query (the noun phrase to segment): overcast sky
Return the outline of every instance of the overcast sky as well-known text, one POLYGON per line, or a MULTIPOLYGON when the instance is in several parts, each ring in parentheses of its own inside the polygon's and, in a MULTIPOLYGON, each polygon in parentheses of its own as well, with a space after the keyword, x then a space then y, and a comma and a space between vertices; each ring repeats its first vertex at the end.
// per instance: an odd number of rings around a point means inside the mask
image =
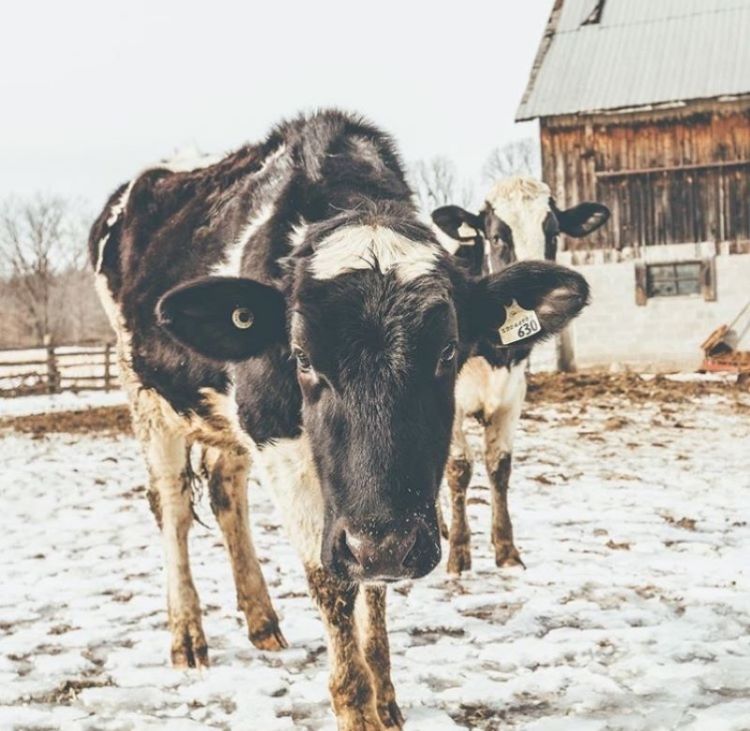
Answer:
POLYGON ((4 6, 0 50, 0 197, 40 190, 86 199, 95 209, 116 185, 148 164, 189 145, 207 152, 224 151, 263 137, 273 123, 302 109, 332 105, 362 112, 395 136, 407 161, 444 154, 456 160, 463 175, 478 179, 483 160, 493 146, 537 132, 533 124, 515 125, 513 120, 552 0, 462 0, 458 2, 428 2, 424 0, 328 0, 247 2, 174 0, 29 0, 4 6))

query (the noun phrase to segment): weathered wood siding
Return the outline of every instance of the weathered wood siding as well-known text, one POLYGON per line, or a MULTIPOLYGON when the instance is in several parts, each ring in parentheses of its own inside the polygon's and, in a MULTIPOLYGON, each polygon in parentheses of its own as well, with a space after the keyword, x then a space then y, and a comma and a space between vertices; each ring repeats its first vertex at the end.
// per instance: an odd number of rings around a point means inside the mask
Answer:
POLYGON ((597 200, 609 206, 612 212, 610 223, 597 234, 580 242, 570 239, 564 241, 567 248, 593 247, 636 248, 646 245, 708 241, 741 241, 750 239, 750 102, 711 105, 706 104, 659 112, 549 118, 540 120, 543 178, 551 187, 559 205, 570 205, 583 200, 597 200))

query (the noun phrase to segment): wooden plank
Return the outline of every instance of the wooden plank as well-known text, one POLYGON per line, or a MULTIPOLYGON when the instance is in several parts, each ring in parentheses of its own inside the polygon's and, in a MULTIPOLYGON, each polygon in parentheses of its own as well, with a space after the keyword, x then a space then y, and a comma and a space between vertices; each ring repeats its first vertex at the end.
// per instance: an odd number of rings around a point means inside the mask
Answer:
POLYGON ((692 164, 676 166, 671 166, 653 167, 630 169, 597 171, 596 176, 603 179, 620 177, 643 176, 658 174, 675 173, 688 171, 709 170, 718 170, 750 166, 750 160, 739 160, 735 161, 720 161, 709 163, 692 164))
POLYGON ((5 367, 32 366, 42 365, 46 366, 48 361, 45 358, 44 360, 24 361, 12 361, 0 362, 0 368, 5 367))
POLYGON ((59 352, 59 348, 56 354, 58 359, 73 357, 98 356, 105 356, 105 348, 103 347, 99 349, 92 349, 76 351, 71 351, 59 352))
POLYGON ((89 375, 69 376, 64 374, 59 378, 63 381, 73 382, 78 381, 104 381, 105 379, 104 374, 98 375, 89 375))

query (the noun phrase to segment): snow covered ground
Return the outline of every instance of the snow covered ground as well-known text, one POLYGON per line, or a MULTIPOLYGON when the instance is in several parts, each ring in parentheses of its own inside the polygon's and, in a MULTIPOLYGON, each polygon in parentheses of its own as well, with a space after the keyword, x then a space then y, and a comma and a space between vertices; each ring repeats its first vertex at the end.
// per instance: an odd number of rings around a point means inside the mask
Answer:
POLYGON ((83 391, 79 392, 67 391, 57 394, 44 394, 11 398, 0 398, 0 418, 37 414, 79 410, 96 407, 126 404, 126 398, 123 391, 117 389, 107 393, 100 391, 83 391))
MULTIPOLYGON (((741 731, 750 727, 750 401, 714 395, 689 403, 630 403, 618 397, 528 407, 518 440, 510 508, 527 571, 497 570, 489 547, 489 496, 483 469, 476 469, 470 512, 474 535, 474 571, 459 580, 446 575, 442 566, 429 577, 389 591, 394 680, 408 730, 433 731, 452 729, 523 729, 527 731, 658 731, 670 729, 741 731)), ((255 542, 291 649, 279 654, 257 652, 246 639, 219 533, 205 504, 198 511, 210 529, 196 525, 192 534, 194 574, 203 604, 213 667, 205 673, 173 671, 169 666, 162 565, 156 530, 144 496, 145 471, 133 439, 62 434, 37 439, 7 431, 0 436, 0 729, 97 731, 223 729, 263 731, 336 728, 327 704, 324 632, 305 590, 302 570, 261 487, 251 483, 255 542)))

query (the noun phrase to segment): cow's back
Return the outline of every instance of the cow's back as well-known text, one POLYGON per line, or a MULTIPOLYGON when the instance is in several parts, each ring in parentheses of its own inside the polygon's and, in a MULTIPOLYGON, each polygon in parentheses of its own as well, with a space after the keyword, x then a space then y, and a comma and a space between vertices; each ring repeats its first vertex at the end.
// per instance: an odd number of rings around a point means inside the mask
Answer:
POLYGON ((187 170, 171 169, 169 164, 149 169, 115 191, 91 229, 89 244, 90 257, 98 278, 97 289, 119 341, 126 341, 121 357, 143 385, 157 390, 178 411, 195 411, 201 408, 200 390, 206 388, 226 394, 228 381, 224 368, 187 350, 175 342, 156 324, 156 306, 161 296, 176 285, 209 274, 223 259, 228 241, 232 241, 243 224, 235 196, 235 187, 258 169, 264 153, 263 146, 247 146, 215 163, 187 170))
MULTIPOLYGON (((225 367, 193 353, 169 338, 157 324, 155 309, 160 298, 173 287, 206 275, 241 276, 285 289, 290 284, 285 261, 293 251, 305 256, 299 233, 344 211, 358 211, 365 202, 410 200, 411 194, 391 139, 364 120, 337 110, 323 110, 279 124, 261 144, 245 147, 215 163, 190 171, 176 171, 164 165, 146 171, 114 194, 91 231, 91 258, 98 275, 98 289, 119 337, 129 343, 129 363, 142 385, 157 390, 178 412, 193 412, 202 407, 201 389, 210 389, 212 393, 228 394, 230 381, 225 367)), ((276 379, 278 387, 272 394, 267 384, 272 375, 292 368, 287 352, 271 352, 235 367, 236 394, 244 428, 257 442, 296 432, 300 397, 294 378, 276 379)))

